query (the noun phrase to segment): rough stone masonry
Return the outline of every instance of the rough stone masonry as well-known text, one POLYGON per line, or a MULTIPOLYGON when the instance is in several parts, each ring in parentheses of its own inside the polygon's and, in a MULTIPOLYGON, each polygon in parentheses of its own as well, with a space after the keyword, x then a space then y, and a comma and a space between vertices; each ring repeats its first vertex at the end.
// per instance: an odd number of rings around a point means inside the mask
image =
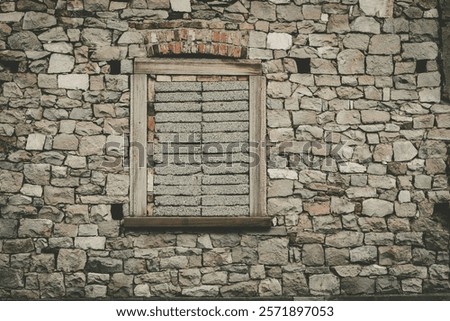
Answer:
POLYGON ((21 0, 0 2, 0 297, 19 299, 133 297, 284 297, 436 294, 449 292, 449 173, 450 107, 442 98, 446 61, 441 59, 440 20, 449 2, 433 0, 271 0, 267 1, 149 0, 21 0), (129 175, 120 151, 107 149, 108 143, 119 142, 129 133, 130 81, 135 57, 179 56, 260 59, 267 83, 268 210, 274 226, 268 231, 157 231, 125 230, 110 209, 122 203, 125 217, 128 213, 129 175))

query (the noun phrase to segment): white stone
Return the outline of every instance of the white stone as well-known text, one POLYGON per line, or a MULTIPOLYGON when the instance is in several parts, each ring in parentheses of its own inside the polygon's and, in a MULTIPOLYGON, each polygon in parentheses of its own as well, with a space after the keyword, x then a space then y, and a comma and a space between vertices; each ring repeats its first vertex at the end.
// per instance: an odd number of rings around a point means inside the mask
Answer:
POLYGON ((71 72, 74 66, 75 61, 73 56, 56 53, 51 55, 49 63, 48 73, 60 73, 71 72))
POLYGON ((134 289, 134 295, 138 297, 150 297, 151 295, 150 289, 148 284, 138 284, 134 289))
POLYGON ((9 12, 7 13, 1 13, 0 16, 0 22, 19 22, 22 18, 24 15, 24 13, 20 12, 9 12))
POLYGON ((273 179, 291 179, 295 180, 298 179, 298 175, 296 171, 292 170, 284 169, 268 169, 268 173, 270 178, 273 179))
POLYGON ((366 172, 366 167, 363 165, 357 163, 349 162, 343 162, 345 163, 341 163, 338 165, 341 173, 362 173, 366 172))
POLYGON ((43 150, 44 144, 45 144, 46 136, 42 134, 36 133, 32 133, 34 134, 30 134, 27 139, 26 150, 43 150))
POLYGON ((59 75, 58 78, 58 88, 71 89, 78 89, 87 90, 89 87, 89 76, 86 74, 70 74, 66 75, 59 75))
POLYGON ((73 52, 73 48, 72 44, 65 42, 57 42, 53 43, 43 44, 45 50, 52 52, 60 53, 65 54, 69 54, 73 52))
POLYGON ((267 36, 267 47, 270 49, 274 49, 287 50, 291 48, 292 46, 292 37, 290 34, 284 33, 269 33, 267 36))
POLYGON ((170 4, 173 11, 180 12, 191 12, 191 7, 190 0, 170 0, 170 4))
POLYGON ((106 186, 106 190, 107 194, 112 195, 128 195, 129 179, 129 175, 113 174, 108 174, 106 186))
POLYGON ((362 214, 364 215, 376 217, 383 217, 393 213, 394 212, 394 208, 393 203, 385 200, 377 199, 368 199, 364 201, 363 200, 362 206, 363 206, 362 210, 362 214))
POLYGON ((82 168, 86 168, 86 157, 72 155, 68 155, 64 164, 69 167, 78 169, 82 168))
POLYGON ((411 201, 411 195, 410 191, 404 190, 403 190, 399 192, 398 199, 400 203, 407 203, 411 201))
POLYGON ((42 195, 43 190, 41 186, 38 185, 24 184, 20 192, 21 193, 28 196, 37 197, 41 197, 42 195))
POLYGON ((417 154, 417 150, 414 146, 410 141, 398 141, 400 142, 395 142, 393 143, 394 155, 394 160, 397 161, 408 161, 413 159, 417 154))
POLYGON ((135 31, 128 31, 124 33, 123 33, 121 37, 119 38, 118 43, 119 44, 139 44, 144 43, 144 38, 142 34, 142 33, 135 31))
POLYGON ((0 135, 5 136, 12 136, 14 133, 14 127, 8 124, 0 124, 0 135))
POLYGON ((392 17, 393 14, 394 0, 359 0, 359 5, 361 10, 368 16, 388 17, 392 17))
POLYGON ((106 239, 105 237, 76 237, 75 240, 75 247, 87 250, 88 249, 100 250, 105 249, 106 239))

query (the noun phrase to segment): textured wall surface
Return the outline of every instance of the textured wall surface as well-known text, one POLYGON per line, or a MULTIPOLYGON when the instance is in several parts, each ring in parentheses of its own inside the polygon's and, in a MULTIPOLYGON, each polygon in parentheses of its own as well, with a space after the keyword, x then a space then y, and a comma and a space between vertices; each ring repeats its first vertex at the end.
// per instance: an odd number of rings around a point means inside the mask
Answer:
POLYGON ((441 60, 440 25, 441 11, 436 0, 308 0, 230 1, 148 0, 115 1, 105 0, 19 0, 0 2, 0 298, 187 297, 304 296, 412 294, 449 292, 449 231, 448 144, 450 140, 450 107, 440 101, 444 78, 440 68, 449 64, 441 60), (122 151, 106 147, 122 141, 129 134, 130 84, 134 58, 179 55, 256 59, 261 60, 267 81, 268 213, 274 225, 270 231, 126 231, 116 217, 117 203, 128 216, 129 173, 122 163, 122 151))

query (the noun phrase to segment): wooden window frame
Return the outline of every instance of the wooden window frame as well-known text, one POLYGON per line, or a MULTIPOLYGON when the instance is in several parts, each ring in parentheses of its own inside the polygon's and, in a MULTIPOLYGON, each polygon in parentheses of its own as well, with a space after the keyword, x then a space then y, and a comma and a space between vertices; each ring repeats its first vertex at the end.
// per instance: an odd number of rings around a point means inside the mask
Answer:
POLYGON ((266 85, 265 78, 262 73, 262 67, 260 61, 240 60, 194 59, 146 58, 136 58, 134 64, 134 73, 131 77, 130 147, 130 211, 129 216, 124 218, 124 227, 129 228, 252 228, 271 228, 271 219, 266 216, 266 157, 265 144, 266 122, 266 85), (250 166, 249 180, 250 184, 250 216, 240 217, 163 217, 147 216, 147 79, 147 75, 199 75, 222 76, 249 76, 249 133, 250 151, 259 157, 259 163, 255 166, 250 166))

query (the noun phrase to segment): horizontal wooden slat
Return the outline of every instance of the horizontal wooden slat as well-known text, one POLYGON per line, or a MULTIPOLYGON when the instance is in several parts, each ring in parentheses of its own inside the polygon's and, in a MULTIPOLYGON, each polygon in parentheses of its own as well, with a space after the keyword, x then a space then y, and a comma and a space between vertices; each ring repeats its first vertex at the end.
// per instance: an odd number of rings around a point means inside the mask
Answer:
POLYGON ((128 217, 124 219, 124 228, 170 228, 174 229, 187 228, 242 228, 249 229, 253 228, 258 229, 267 229, 271 227, 271 219, 268 217, 128 217))
POLYGON ((236 60, 202 59, 177 59, 163 58, 159 59, 151 58, 136 58, 134 68, 135 73, 153 74, 186 75, 262 75, 262 67, 260 62, 258 62, 247 60, 236 60))

